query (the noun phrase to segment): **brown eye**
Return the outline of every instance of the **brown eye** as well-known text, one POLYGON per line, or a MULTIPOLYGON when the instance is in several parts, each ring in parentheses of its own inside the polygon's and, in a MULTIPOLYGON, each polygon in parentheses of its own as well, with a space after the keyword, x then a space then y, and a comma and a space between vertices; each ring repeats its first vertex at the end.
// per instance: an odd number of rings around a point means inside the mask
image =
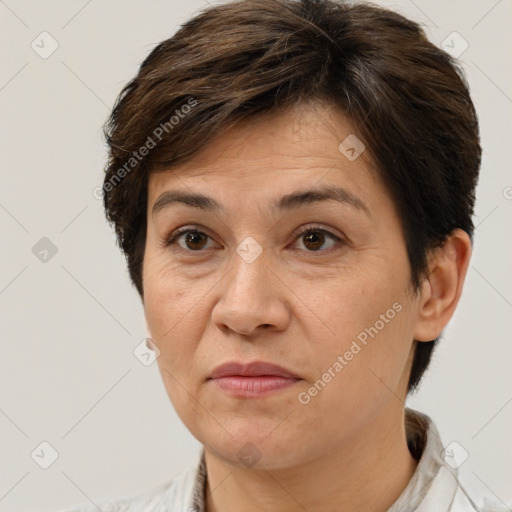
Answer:
POLYGON ((190 251, 199 251, 210 248, 207 244, 211 238, 206 234, 198 230, 185 229, 176 231, 166 245, 176 244, 182 249, 190 251))
POLYGON ((316 251, 320 249, 325 242, 325 236, 319 231, 311 231, 303 235, 304 245, 310 250, 316 251))
POLYGON ((298 234, 298 240, 301 241, 306 251, 311 252, 318 251, 325 252, 334 247, 343 243, 343 240, 329 231, 319 227, 309 227, 298 234))
POLYGON ((208 236, 203 233, 196 231, 192 231, 194 232, 189 232, 185 234, 185 243, 187 247, 192 250, 199 250, 203 249, 207 242, 208 236))

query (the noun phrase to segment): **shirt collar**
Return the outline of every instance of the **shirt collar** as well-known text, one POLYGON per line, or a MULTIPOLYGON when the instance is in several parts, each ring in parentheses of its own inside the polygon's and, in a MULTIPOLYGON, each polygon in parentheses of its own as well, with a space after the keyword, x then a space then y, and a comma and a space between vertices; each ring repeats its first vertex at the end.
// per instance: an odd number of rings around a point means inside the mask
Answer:
POLYGON ((446 465, 441 455, 444 449, 438 430, 429 416, 405 407, 405 426, 407 442, 410 453, 418 462, 416 469, 405 489, 387 512, 416 511, 431 489, 432 483, 442 467, 446 465))

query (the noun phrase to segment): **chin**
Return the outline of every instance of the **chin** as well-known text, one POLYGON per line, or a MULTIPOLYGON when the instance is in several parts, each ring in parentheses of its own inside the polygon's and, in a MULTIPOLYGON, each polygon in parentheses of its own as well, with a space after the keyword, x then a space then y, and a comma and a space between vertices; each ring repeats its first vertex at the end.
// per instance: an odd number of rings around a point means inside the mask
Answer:
POLYGON ((289 439, 274 437, 276 433, 269 434, 272 430, 265 430, 264 435, 260 432, 252 434, 247 433, 244 435, 232 436, 226 435, 226 439, 219 443, 219 438, 211 439, 212 443, 206 442, 203 443, 206 449, 228 464, 240 468, 268 470, 274 470, 287 468, 296 465, 301 457, 301 452, 297 450, 297 435, 289 439))

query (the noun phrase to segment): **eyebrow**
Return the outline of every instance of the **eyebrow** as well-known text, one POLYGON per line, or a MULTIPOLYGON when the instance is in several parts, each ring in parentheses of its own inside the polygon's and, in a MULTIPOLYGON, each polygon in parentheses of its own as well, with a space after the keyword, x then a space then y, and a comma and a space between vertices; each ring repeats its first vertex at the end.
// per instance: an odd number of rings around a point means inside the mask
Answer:
MULTIPOLYGON (((371 217, 370 210, 364 202, 346 189, 335 186, 326 186, 318 188, 293 192, 270 202, 269 209, 280 211, 296 209, 303 206, 317 202, 332 200, 345 204, 365 213, 371 217)), ((225 212, 224 207, 212 198, 201 194, 191 194, 177 190, 163 192, 155 202, 152 208, 152 216, 167 208, 173 204, 183 204, 203 210, 214 212, 225 212)))

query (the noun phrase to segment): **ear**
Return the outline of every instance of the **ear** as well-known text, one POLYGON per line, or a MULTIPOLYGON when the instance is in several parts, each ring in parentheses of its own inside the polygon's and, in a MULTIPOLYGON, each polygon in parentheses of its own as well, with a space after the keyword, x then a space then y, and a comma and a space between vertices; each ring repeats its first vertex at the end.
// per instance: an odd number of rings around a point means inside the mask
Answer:
POLYGON ((152 337, 150 328, 149 327, 147 320, 148 319, 144 316, 146 328, 147 336, 147 338, 151 338, 152 337))
POLYGON ((442 246, 434 248, 429 253, 429 269, 422 286, 418 320, 414 332, 414 339, 420 341, 432 341, 438 337, 454 313, 462 291, 471 255, 471 241, 467 233, 460 229, 454 229, 442 246))

